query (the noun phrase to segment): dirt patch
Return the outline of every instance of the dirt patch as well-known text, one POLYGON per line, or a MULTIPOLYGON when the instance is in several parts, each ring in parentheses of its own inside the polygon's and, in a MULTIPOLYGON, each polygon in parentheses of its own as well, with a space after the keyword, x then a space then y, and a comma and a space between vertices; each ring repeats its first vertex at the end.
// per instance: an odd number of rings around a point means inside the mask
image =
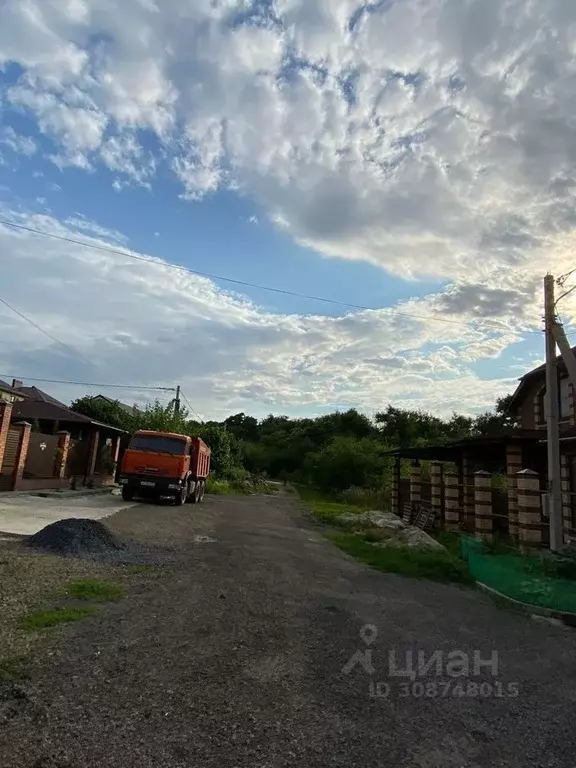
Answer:
POLYGON ((50 601, 66 594, 67 587, 74 580, 90 578, 100 578, 117 580, 122 578, 123 572, 121 568, 107 566, 86 558, 63 557, 27 547, 19 539, 14 538, 9 541, 0 542, 0 642, 0 673, 4 662, 11 664, 13 660, 32 651, 38 638, 37 634, 26 631, 21 627, 21 618, 31 609, 44 606, 46 600, 50 601))
POLYGON ((125 549, 125 545, 105 526, 98 521, 87 519, 76 519, 72 518, 58 521, 47 526, 37 533, 29 537, 26 543, 32 548, 39 549, 56 554, 76 556, 86 554, 96 554, 125 549))

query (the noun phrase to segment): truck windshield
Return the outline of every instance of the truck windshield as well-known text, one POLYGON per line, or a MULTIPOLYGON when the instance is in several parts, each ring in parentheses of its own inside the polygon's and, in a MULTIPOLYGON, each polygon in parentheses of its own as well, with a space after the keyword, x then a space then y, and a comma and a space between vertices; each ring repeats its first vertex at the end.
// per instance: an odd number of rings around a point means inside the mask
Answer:
POLYGON ((129 447, 134 450, 161 452, 173 455, 184 455, 186 446, 186 442, 180 439, 160 436, 137 435, 132 440, 129 447))

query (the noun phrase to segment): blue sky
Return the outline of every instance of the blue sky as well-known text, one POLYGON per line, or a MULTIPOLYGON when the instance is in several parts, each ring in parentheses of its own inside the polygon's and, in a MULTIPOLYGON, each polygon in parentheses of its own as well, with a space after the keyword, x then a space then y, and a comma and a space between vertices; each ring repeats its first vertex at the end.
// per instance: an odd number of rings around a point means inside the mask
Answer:
MULTIPOLYGON (((352 405, 370 414, 390 403, 446 413, 483 411, 514 386, 515 379, 542 358, 540 281, 547 268, 559 274, 571 268, 573 209, 571 117, 574 97, 562 52, 571 46, 564 32, 572 13, 565 3, 554 3, 538 41, 526 56, 522 41, 534 40, 544 18, 525 0, 508 15, 509 2, 472 2, 449 22, 449 0, 440 0, 424 15, 417 0, 365 6, 356 0, 166 1, 160 9, 130 0, 116 9, 101 0, 48 4, 10 0, 0 10, 0 216, 15 223, 104 246, 110 245, 154 260, 141 262, 0 226, 4 298, 76 353, 69 353, 5 308, 1 311, 11 337, 0 350, 0 372, 32 377, 77 378, 157 386, 180 382, 206 417, 232 412, 308 414, 352 405), (362 311, 181 274, 164 263, 370 308, 362 311), (550 83, 540 68, 545 57, 556 57, 556 78, 550 83)), ((62 386, 57 391, 64 399, 79 395, 75 388, 62 386)), ((562 310, 570 321, 574 306, 568 299, 562 310)), ((136 388, 128 397, 147 397, 136 388)))

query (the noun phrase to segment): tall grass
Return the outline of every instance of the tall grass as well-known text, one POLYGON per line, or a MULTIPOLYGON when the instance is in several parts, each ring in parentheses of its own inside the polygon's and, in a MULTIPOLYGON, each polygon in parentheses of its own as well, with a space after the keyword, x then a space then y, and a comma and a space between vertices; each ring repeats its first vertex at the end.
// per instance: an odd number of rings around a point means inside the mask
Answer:
POLYGON ((353 486, 341 492, 338 497, 342 502, 363 508, 363 509, 384 510, 389 508, 389 494, 385 489, 371 488, 366 488, 357 486, 353 486))

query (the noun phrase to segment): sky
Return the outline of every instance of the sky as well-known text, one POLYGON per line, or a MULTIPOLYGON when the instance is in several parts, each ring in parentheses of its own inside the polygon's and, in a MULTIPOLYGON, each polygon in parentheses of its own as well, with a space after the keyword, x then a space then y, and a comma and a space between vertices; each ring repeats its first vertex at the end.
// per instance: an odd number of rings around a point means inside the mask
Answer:
MULTIPOLYGON (((0 304, 0 378, 47 379, 126 385, 121 389, 37 383, 65 401, 99 390, 127 401, 147 402, 155 393, 140 387, 181 387, 192 407, 206 420, 238 412, 306 416, 354 407, 370 416, 390 404, 448 416, 454 411, 472 414, 488 409, 543 357, 542 280, 547 271, 560 276, 576 267, 575 226, 576 3, 568 0, 166 0, 4 0, 0 5, 0 298, 11 306, 0 304)), ((571 328, 576 292, 558 304, 563 319, 571 328)))

